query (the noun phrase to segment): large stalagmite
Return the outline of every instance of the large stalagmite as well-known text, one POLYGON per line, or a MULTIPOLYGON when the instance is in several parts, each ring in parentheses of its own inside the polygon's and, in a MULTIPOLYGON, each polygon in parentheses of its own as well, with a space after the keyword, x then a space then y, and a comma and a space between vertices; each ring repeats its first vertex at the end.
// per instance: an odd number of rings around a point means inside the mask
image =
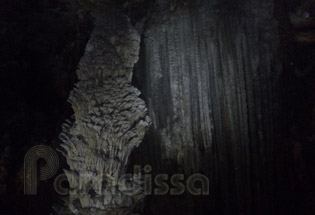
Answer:
POLYGON ((98 16, 92 33, 84 54, 80 61, 77 73, 79 81, 71 93, 69 100, 74 110, 74 120, 64 124, 63 131, 60 136, 63 141, 62 145, 65 150, 65 154, 70 170, 65 170, 70 186, 69 194, 70 194, 68 206, 73 214, 122 214, 130 212, 142 196, 137 193, 127 193, 133 185, 132 179, 122 178, 126 170, 129 155, 140 143, 150 122, 144 101, 138 97, 140 93, 135 87, 131 86, 131 81, 133 65, 138 59, 140 37, 138 33, 130 23, 127 17, 107 13, 107 15, 98 16))

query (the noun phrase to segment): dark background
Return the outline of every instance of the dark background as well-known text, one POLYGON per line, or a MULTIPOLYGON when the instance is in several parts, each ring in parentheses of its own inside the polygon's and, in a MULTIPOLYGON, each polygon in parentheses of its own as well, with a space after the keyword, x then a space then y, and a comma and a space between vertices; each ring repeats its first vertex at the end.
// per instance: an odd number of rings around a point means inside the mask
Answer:
MULTIPOLYGON (((40 183, 38 196, 23 196, 23 161, 25 153, 34 145, 43 144, 54 146, 59 144, 58 136, 63 121, 72 115, 71 107, 67 102, 68 95, 76 80, 75 71, 93 26, 93 19, 91 15, 73 1, 51 0, 1 0, 0 8, 0 121, 0 214, 49 214, 53 204, 59 201, 59 197, 52 188, 53 179, 40 183)), ((275 18, 279 25, 279 31, 281 39, 280 53, 283 67, 281 92, 281 116, 283 120, 281 131, 282 140, 277 146, 277 158, 275 164, 277 172, 277 187, 275 199, 278 206, 279 214, 315 214, 313 206, 315 201, 314 194, 314 117, 315 113, 314 104, 315 98, 314 94, 315 38, 314 5, 303 4, 307 1, 289 0, 275 0, 275 18), (306 19, 303 11, 307 11, 311 17, 306 19), (302 5, 306 5, 304 9, 300 10, 302 5), (293 19, 289 19, 290 13, 293 19)), ((144 11, 143 6, 131 8, 129 12, 134 20, 144 11)), ((188 202, 198 208, 199 214, 206 214, 202 209, 202 200, 200 203, 188 202)), ((146 208, 146 214, 154 214, 154 209, 146 208)))

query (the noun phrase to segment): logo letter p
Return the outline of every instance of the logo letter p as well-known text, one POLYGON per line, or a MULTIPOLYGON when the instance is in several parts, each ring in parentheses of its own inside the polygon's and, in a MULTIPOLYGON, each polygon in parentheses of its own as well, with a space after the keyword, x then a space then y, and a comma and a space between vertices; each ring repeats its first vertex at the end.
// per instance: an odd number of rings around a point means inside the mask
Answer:
POLYGON ((44 145, 39 145, 32 147, 26 154, 24 160, 24 194, 27 195, 36 195, 37 193, 37 185, 38 175, 37 171, 38 169, 37 165, 39 159, 44 159, 46 163, 44 166, 40 167, 40 171, 39 176, 40 180, 46 180, 50 178, 54 175, 55 175, 59 167, 59 161, 58 156, 54 149, 48 146, 44 145))

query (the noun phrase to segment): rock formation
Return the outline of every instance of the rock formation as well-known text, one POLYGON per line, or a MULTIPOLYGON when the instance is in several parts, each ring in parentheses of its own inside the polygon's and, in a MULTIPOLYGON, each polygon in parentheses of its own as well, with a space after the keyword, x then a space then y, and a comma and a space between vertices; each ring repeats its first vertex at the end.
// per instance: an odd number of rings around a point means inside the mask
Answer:
POLYGON ((138 58, 140 42, 140 35, 130 23, 127 17, 111 13, 104 15, 98 16, 95 23, 95 27, 86 46, 84 54, 80 61, 77 73, 79 81, 71 93, 69 99, 74 111, 74 118, 63 125, 63 131, 60 137, 63 141, 62 146, 65 150, 65 155, 70 169, 65 171, 70 186, 68 207, 73 214, 121 214, 125 214, 131 211, 139 199, 143 197, 140 192, 132 192, 139 176, 135 174, 135 178, 127 178, 123 177, 126 171, 129 155, 141 142, 146 130, 150 123, 144 101, 139 98, 140 91, 131 85, 132 69, 138 58))
MULTIPOLYGON (((100 164, 95 161, 104 162, 105 172, 112 172, 119 157, 112 158, 114 154, 125 153, 128 147, 120 149, 122 142, 114 145, 103 141, 106 130, 107 140, 115 139, 113 134, 125 125, 118 112, 131 116, 128 111, 121 111, 119 107, 110 109, 119 96, 118 89, 128 94, 132 63, 124 70, 129 61, 122 57, 138 49, 136 44, 127 49, 128 38, 139 38, 133 30, 126 17, 111 15, 114 10, 126 14, 134 26, 144 26, 141 36, 139 61, 135 65, 132 82, 143 94, 139 97, 145 100, 153 123, 139 148, 132 152, 127 173, 133 164, 152 165, 151 177, 158 173, 176 174, 185 172, 185 180, 193 171, 207 175, 210 183, 210 196, 173 195, 147 196, 143 210, 145 215, 206 214, 221 215, 314 214, 313 193, 314 142, 315 72, 315 13, 314 0, 1 0, 0 37, 2 44, 0 54, 1 121, 0 134, 0 214, 46 215, 52 213, 51 207, 61 195, 54 187, 54 182, 59 176, 38 183, 38 195, 23 195, 24 156, 34 145, 45 145, 55 148, 60 147, 59 135, 62 123, 73 114, 71 106, 66 102, 74 84, 78 83, 71 97, 76 116, 65 125, 64 141, 70 166, 65 166, 65 159, 60 160, 61 167, 66 169, 72 187, 66 204, 71 206, 72 212, 61 209, 58 215, 79 213, 84 214, 111 213, 120 208, 112 191, 107 191, 112 184, 107 176, 98 180, 94 175, 99 175, 100 164), (76 70, 94 26, 94 16, 97 21, 97 29, 92 36, 78 72, 81 79, 77 80, 76 70), (107 151, 102 154, 98 143, 111 146, 111 154, 107 151), (114 79, 97 77, 111 73, 114 79), (113 75, 120 72, 127 78, 121 78, 113 75), (101 194, 99 180, 104 188, 101 194), (278 57, 282 65, 281 76, 278 57), (117 119, 117 124, 107 122, 117 119), (104 111, 115 113, 102 115, 104 111), (91 206, 98 205, 93 212, 91 206), (106 11, 107 17, 100 18, 106 11), (110 168, 106 162, 114 164, 110 168), (86 63, 97 61, 104 63, 86 63), (147 19, 140 23, 147 14, 147 19)), ((137 201, 121 195, 130 210, 137 201)), ((126 166, 121 165, 121 174, 126 166)))
MULTIPOLYGON (((139 84, 147 103, 153 125, 147 138, 150 145, 144 144, 140 157, 146 162, 152 164, 153 169, 164 173, 166 171, 174 173, 181 171, 188 175, 195 172, 201 172, 208 175, 211 187, 211 195, 208 200, 213 203, 211 207, 219 207, 226 214, 235 214, 235 210, 247 214, 269 214, 272 209, 272 167, 277 121, 279 76, 281 69, 277 54, 278 40, 276 23, 273 17, 273 2, 256 0, 222 1, 177 1, 174 11, 169 9, 172 1, 159 0, 145 29, 143 45, 140 56, 142 64, 137 67, 136 77, 142 80, 139 84), (213 202, 210 198, 220 202, 213 202)), ((162 214, 179 209, 175 208, 155 208, 162 214)), ((180 201, 169 205, 186 204, 180 201)), ((183 213, 188 214, 187 209, 183 213)))

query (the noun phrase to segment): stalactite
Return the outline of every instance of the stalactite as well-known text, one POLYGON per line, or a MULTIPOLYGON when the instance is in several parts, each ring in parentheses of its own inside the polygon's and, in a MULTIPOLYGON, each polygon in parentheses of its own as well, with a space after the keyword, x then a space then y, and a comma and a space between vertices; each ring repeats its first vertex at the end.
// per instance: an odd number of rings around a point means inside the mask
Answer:
POLYGON ((141 193, 130 195, 122 190, 133 185, 135 178, 129 180, 121 178, 125 173, 129 156, 135 147, 139 146, 150 123, 145 102, 139 98, 140 92, 131 85, 132 69, 138 58, 140 38, 138 33, 130 23, 128 17, 108 13, 97 17, 95 27, 86 46, 84 54, 80 61, 77 73, 79 81, 71 93, 69 99, 74 111, 74 119, 63 125, 63 131, 60 137, 63 142, 62 146, 70 169, 65 171, 70 186, 68 204, 70 211, 74 214, 128 214, 142 197, 141 193))

